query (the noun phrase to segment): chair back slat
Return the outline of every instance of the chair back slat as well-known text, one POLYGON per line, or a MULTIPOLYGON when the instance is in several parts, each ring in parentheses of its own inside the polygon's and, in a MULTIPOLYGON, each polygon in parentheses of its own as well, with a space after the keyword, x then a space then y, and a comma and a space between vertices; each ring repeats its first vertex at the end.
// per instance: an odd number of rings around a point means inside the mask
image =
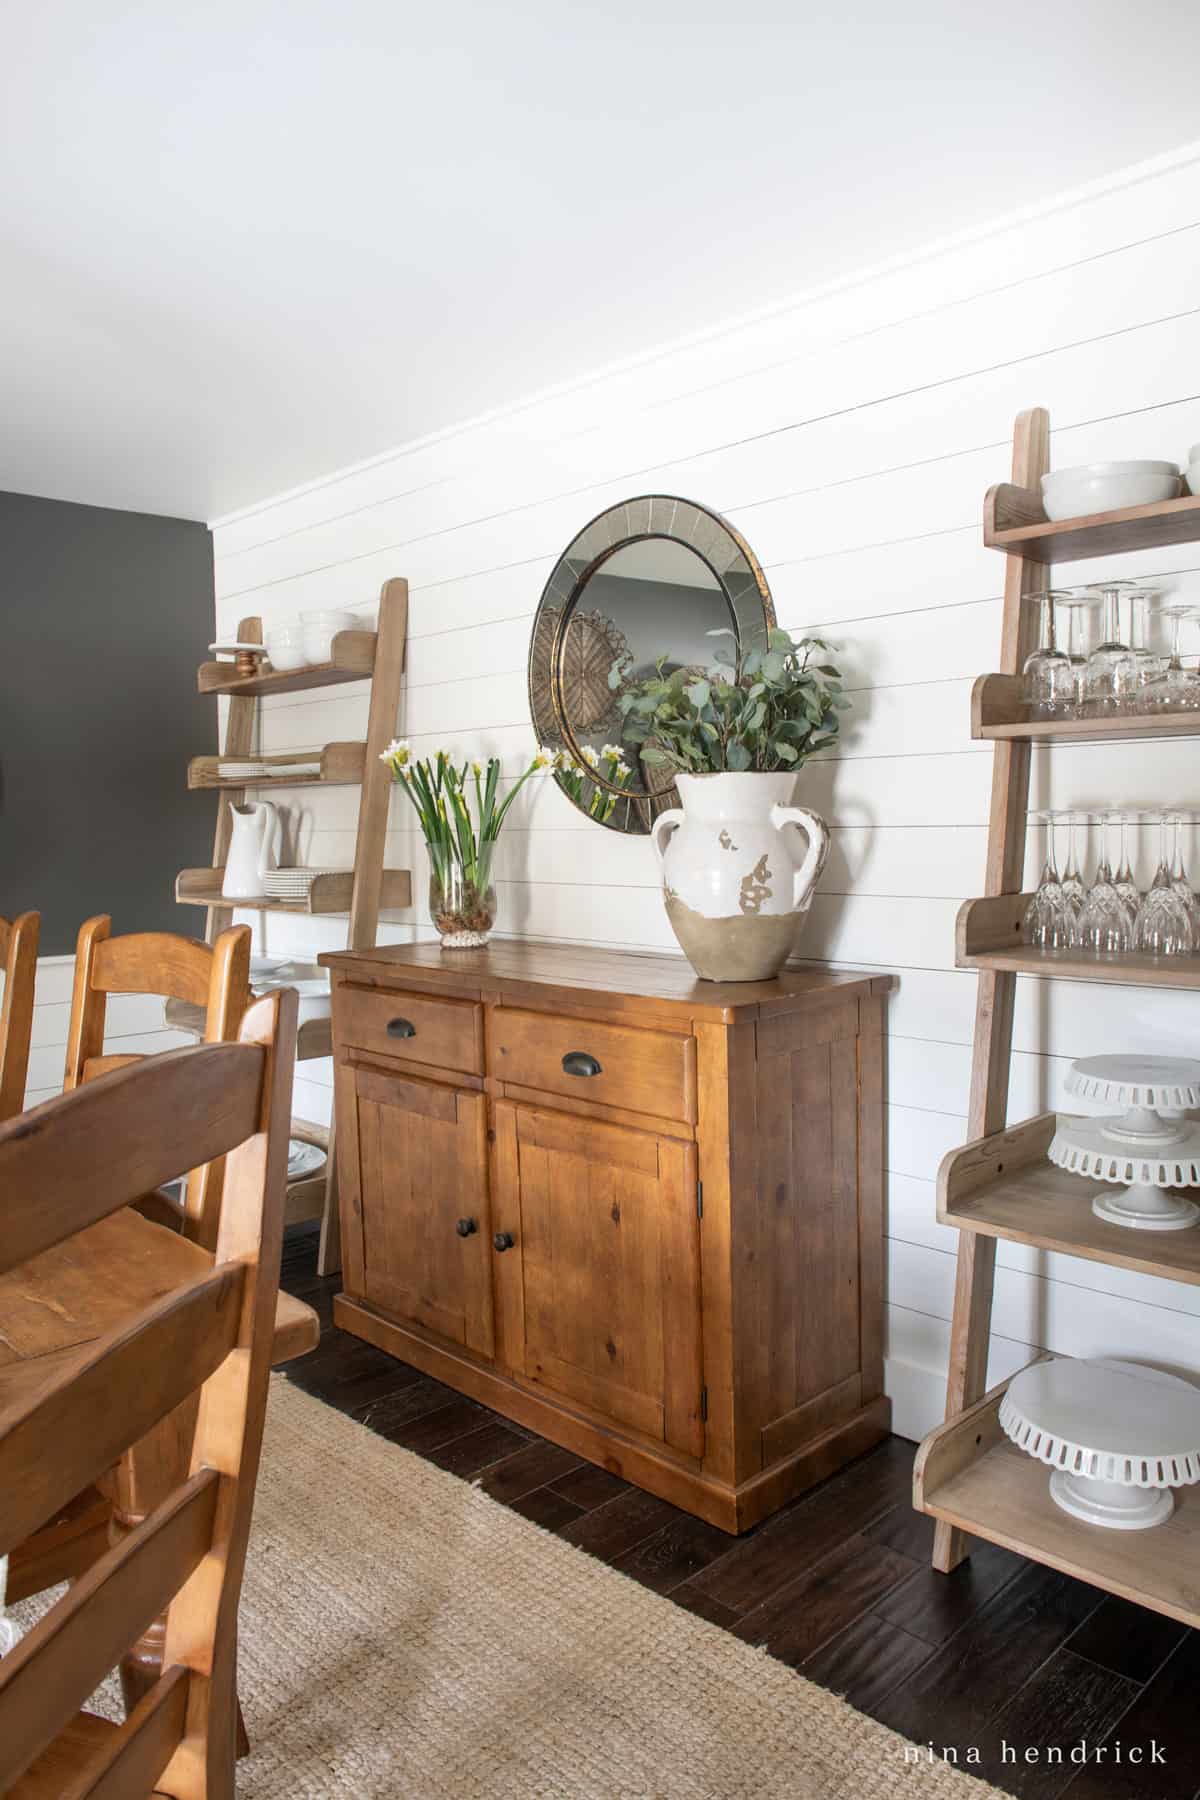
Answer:
POLYGON ((203 1470, 171 1494, 153 1514, 88 1570, 0 1663, 0 1793, 4 1793, 57 1736, 131 1644, 165 1608, 210 1551, 220 1480, 215 1470, 203 1470))
MULTIPOLYGON (((74 983, 63 1088, 72 1089, 119 1065, 117 1058, 104 1055, 107 998, 110 992, 124 991, 154 994, 204 1008, 204 1042, 235 1040, 250 997, 249 979, 251 936, 248 926, 237 926, 220 933, 212 945, 160 932, 111 937, 111 918, 100 915, 81 926, 77 942, 74 983)), ((189 1171, 182 1211, 183 1234, 209 1251, 215 1247, 225 1160, 219 1156, 189 1171)))
POLYGON ((0 965, 4 973, 3 993, 0 997, 0 1120, 14 1117, 23 1109, 32 1029, 40 919, 36 912, 26 912, 11 922, 0 917, 0 965))
POLYGON ((99 1056, 88 1060, 84 1067, 84 1080, 89 1081, 120 1068, 145 1060, 142 1054, 126 1053, 99 1056))
POLYGON ((102 1077, 71 1094, 52 1099, 0 1127, 0 1274, 199 1164, 223 1154, 256 1129, 264 1064, 263 1051, 247 1041, 171 1051, 102 1077))
POLYGON ((102 993, 134 993, 169 995, 201 1007, 207 1007, 213 955, 208 945, 170 933, 138 933, 106 938, 97 944, 91 972, 91 986, 102 993))
MULTIPOLYGON (((250 1007, 236 1042, 172 1053, 111 1073, 0 1129, 0 1264, 11 1267, 10 1236, 32 1237, 26 1206, 13 1230, 5 1203, 32 1180, 55 1219, 52 1242, 69 1230, 72 1211, 85 1226, 97 1213, 76 1170, 84 1160, 108 1207, 147 1189, 170 1159, 227 1156, 226 1187, 214 1267, 87 1350, 69 1371, 60 1363, 32 1397, 0 1414, 0 1458, 53 1391, 56 1434, 42 1455, 77 1478, 71 1439, 90 1438, 89 1455, 111 1454, 91 1420, 99 1409, 120 1416, 111 1441, 127 1442, 145 1428, 139 1385, 156 1388, 155 1409, 174 1402, 162 1366, 179 1360, 202 1386, 173 1416, 195 1413, 190 1474, 140 1526, 92 1567, 0 1664, 0 1793, 36 1760, 33 1780, 53 1764, 53 1790, 76 1800, 126 1800, 155 1786, 181 1800, 230 1800, 233 1790, 237 1610, 266 1408, 283 1223, 298 997, 286 989, 250 1007), (166 1605, 164 1677, 123 1728, 99 1748, 71 1714, 166 1605), (150 1337, 165 1317, 190 1317, 196 1344, 186 1347, 150 1337), (104 1408, 98 1407, 95 1386, 104 1371, 104 1408), (58 1768, 70 1768, 70 1779, 56 1786, 58 1768)), ((64 1485, 62 1473, 44 1478, 44 1493, 64 1485)))
POLYGON ((6 1554, 114 1465, 120 1455, 183 1402, 217 1369, 235 1343, 241 1322, 245 1269, 240 1263, 224 1263, 210 1274, 166 1295, 120 1331, 84 1349, 22 1405, 0 1413, 0 1555, 6 1554), (114 1394, 123 1397, 120 1407, 110 1404, 114 1394))
MULTIPOLYGON (((143 1696, 120 1729, 104 1745, 77 1788, 78 1800, 129 1800, 130 1795, 150 1795, 182 1737, 185 1724, 190 1671, 176 1665, 143 1696)), ((76 1796, 67 1796, 64 1800, 76 1800, 76 1796)))

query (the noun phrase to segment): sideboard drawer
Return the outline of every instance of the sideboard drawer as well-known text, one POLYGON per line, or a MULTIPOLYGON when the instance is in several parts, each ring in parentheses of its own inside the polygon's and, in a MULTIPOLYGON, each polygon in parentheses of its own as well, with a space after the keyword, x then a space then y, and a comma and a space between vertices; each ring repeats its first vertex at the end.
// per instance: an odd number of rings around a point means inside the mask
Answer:
POLYGON ((537 1090, 595 1101, 632 1111, 694 1123, 697 1117, 695 1041, 694 1037, 499 1007, 494 1010, 491 1073, 502 1081, 537 1090))
POLYGON ((475 1002, 403 992, 361 988, 342 983, 333 1002, 334 1029, 339 1045, 422 1065, 479 1075, 483 1073, 482 1007, 475 1002))

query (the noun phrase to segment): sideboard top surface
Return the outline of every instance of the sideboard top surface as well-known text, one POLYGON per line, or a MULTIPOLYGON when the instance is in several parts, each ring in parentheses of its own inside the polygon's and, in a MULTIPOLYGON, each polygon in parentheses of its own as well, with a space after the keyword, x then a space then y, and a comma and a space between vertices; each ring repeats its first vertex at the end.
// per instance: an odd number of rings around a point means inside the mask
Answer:
POLYGON ((486 992, 529 994, 531 987, 572 992, 588 991, 694 1017, 731 1022, 828 1003, 830 999, 888 992, 895 978, 885 973, 848 971, 817 965, 789 967, 771 981, 718 983, 698 978, 684 958, 523 940, 497 940, 480 949, 444 951, 436 941, 321 954, 318 961, 338 973, 385 986, 408 981, 474 997, 486 992))

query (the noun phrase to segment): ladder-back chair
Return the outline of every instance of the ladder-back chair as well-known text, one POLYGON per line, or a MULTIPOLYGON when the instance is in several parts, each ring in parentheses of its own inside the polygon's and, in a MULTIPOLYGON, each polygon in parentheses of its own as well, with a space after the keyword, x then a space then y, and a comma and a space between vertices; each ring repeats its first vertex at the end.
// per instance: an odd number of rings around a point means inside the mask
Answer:
POLYGON ((11 1118, 23 1110, 32 1030, 40 916, 37 912, 25 912, 11 922, 0 916, 0 965, 4 973, 3 997, 0 1001, 0 1120, 11 1118))
MULTIPOLYGON (((168 933, 142 933, 111 936, 112 919, 104 914, 86 921, 78 935, 64 1083, 66 1092, 99 1075, 140 1060, 135 1056, 104 1054, 108 995, 126 993, 154 995, 187 1003, 203 1012, 203 1042, 223 1042, 235 1038, 249 999, 250 927, 243 925, 223 931, 213 945, 168 933)), ((185 1235, 210 1251, 215 1247, 220 1214, 223 1164, 219 1158, 188 1172, 182 1223, 185 1235)))
POLYGON ((53 1358, 48 1372, 33 1362, 6 1371, 0 1415, 0 1554, 30 1533, 164 1417, 199 1394, 189 1473, 142 1524, 83 1575, 0 1663, 0 1793, 17 1800, 62 1800, 66 1794, 182 1800, 233 1800, 237 1612, 266 1407, 282 1236, 297 1008, 296 993, 286 989, 251 1006, 236 1041, 169 1052, 112 1072, 0 1126, 0 1274, 120 1210, 144 1190, 221 1155, 228 1161, 214 1264, 100 1339, 53 1358), (120 1727, 78 1710, 126 1649, 165 1606, 168 1630, 162 1674, 120 1727))

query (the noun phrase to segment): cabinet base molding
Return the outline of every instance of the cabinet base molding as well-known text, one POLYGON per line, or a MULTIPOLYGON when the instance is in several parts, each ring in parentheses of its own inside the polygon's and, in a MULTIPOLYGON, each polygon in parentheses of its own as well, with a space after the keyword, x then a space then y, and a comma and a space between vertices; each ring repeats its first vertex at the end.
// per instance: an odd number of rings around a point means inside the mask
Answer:
POLYGON ((770 1467, 735 1487, 715 1480, 692 1461, 636 1442, 611 1425, 597 1423, 539 1392, 535 1387, 495 1367, 488 1367, 401 1326, 367 1304, 341 1293, 334 1298, 334 1324, 583 1458, 734 1535, 743 1533, 851 1460, 867 1452, 890 1433, 891 1401, 880 1395, 770 1467))

